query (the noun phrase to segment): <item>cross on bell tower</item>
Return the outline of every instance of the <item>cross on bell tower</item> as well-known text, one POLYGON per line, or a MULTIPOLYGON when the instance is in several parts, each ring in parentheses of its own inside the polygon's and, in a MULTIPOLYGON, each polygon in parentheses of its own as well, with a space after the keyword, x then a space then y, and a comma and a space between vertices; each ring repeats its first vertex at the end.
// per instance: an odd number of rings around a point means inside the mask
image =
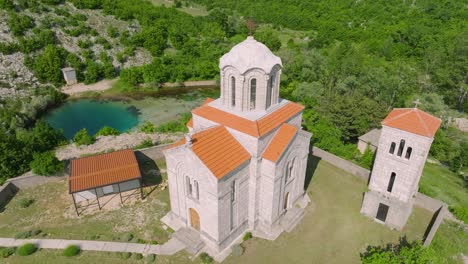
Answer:
POLYGON ((255 23, 253 19, 251 18, 250 18, 246 21, 246 25, 249 31, 248 34, 250 36, 254 35, 253 34, 253 32, 255 28, 255 23))
POLYGON ((417 100, 413 101, 413 104, 415 104, 415 107, 413 108, 418 108, 420 104, 422 104, 419 99, 420 98, 416 99, 417 100))

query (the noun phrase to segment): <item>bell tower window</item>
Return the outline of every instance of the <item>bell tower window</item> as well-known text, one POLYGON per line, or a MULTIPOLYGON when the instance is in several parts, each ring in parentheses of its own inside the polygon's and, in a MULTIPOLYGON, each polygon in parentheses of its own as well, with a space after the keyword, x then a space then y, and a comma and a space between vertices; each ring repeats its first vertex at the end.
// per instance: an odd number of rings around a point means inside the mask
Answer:
POLYGON ((236 83, 235 77, 231 77, 231 106, 234 107, 235 107, 236 103, 236 86, 235 81, 236 83))
POLYGON ((394 172, 392 172, 390 178, 389 183, 387 187, 387 192, 392 192, 393 186, 395 181, 396 175, 396 173, 394 172))
POLYGON ((272 101, 272 97, 273 89, 275 82, 275 75, 271 75, 269 80, 269 84, 267 90, 266 107, 267 108, 269 108, 271 105, 272 101))
POLYGON ((402 156, 405 145, 405 140, 402 139, 400 142, 400 143, 398 151, 397 156, 401 157, 402 156))
POLYGON ((409 160, 411 156, 412 152, 412 147, 408 147, 406 153, 405 158, 409 160))
POLYGON ((390 148, 389 152, 390 154, 394 154, 395 149, 396 147, 396 143, 394 142, 392 142, 390 148))
POLYGON ((256 90, 257 82, 255 78, 252 78, 250 82, 250 110, 255 110, 256 106, 256 90))

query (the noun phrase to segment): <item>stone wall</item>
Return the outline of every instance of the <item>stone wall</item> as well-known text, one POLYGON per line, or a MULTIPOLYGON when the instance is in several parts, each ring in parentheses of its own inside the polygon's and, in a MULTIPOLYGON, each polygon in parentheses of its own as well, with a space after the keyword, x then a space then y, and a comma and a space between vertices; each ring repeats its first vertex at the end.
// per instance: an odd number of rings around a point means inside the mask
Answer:
POLYGON ((25 174, 25 175, 13 178, 7 180, 7 183, 11 183, 13 184, 19 189, 31 188, 44 183, 58 181, 63 179, 65 175, 66 174, 55 176, 40 176, 29 173, 25 174))
POLYGON ((1 186, 0 187, 0 212, 1 212, 4 205, 15 195, 18 190, 18 188, 13 184, 9 182, 8 182, 1 186))
POLYGON ((366 180, 366 182, 369 178, 370 174, 370 170, 368 170, 357 165, 349 161, 323 150, 317 147, 313 147, 312 150, 312 155, 313 155, 322 159, 350 173, 360 177, 366 180))
POLYGON ((431 243, 440 225, 444 219, 446 215, 447 211, 447 205, 443 204, 445 205, 442 206, 435 212, 433 217, 424 235, 423 241, 423 245, 428 247, 431 243))

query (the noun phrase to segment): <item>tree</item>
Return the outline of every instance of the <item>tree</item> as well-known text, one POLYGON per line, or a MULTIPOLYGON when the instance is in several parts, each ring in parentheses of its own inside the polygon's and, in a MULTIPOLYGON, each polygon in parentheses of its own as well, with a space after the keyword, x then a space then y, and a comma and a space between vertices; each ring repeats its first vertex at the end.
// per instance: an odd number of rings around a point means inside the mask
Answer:
POLYGON ((62 75, 61 69, 65 64, 65 60, 67 53, 63 48, 59 48, 53 45, 48 45, 42 53, 38 55, 34 61, 33 68, 34 68, 35 76, 42 82, 50 82, 56 84, 60 84, 64 82, 62 75))
POLYGON ((93 61, 87 61, 86 64, 86 70, 84 82, 85 84, 89 84, 94 83, 101 79, 102 79, 103 73, 102 65, 93 61))
POLYGON ((426 248, 422 246, 421 242, 418 241, 408 242, 405 236, 399 239, 399 244, 388 244, 384 247, 380 246, 369 246, 364 253, 361 253, 361 260, 363 264, 392 264, 411 263, 418 264, 435 263, 435 257, 430 249, 426 248))
POLYGON ((86 128, 84 128, 80 130, 74 135, 73 140, 77 146, 85 145, 89 145, 93 143, 94 143, 94 138, 89 135, 86 128))
POLYGON ((95 137, 104 136, 116 135, 120 135, 120 131, 116 129, 109 126, 105 126, 99 130, 95 135, 95 137))
POLYGON ((41 175, 45 175, 46 176, 55 174, 64 170, 64 164, 63 162, 58 160, 53 151, 49 151, 47 152, 39 153, 35 153, 33 156, 33 160, 30 164, 30 166, 32 170, 35 174, 41 175))

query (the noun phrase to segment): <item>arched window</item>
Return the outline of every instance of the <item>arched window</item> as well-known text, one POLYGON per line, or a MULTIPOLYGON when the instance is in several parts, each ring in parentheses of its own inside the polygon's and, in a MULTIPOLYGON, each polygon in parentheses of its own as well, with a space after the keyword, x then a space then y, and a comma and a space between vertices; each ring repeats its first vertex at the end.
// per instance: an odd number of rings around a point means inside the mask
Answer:
POLYGON ((412 152, 412 147, 408 147, 406 153, 405 158, 409 160, 411 156, 412 152))
POLYGON ((193 199, 194 197, 197 201, 199 198, 199 188, 198 183, 195 179, 193 184, 194 188, 194 192, 193 199))
POLYGON ((395 149, 396 147, 396 143, 394 142, 392 142, 390 148, 389 152, 390 154, 394 154, 395 149))
POLYGON ((236 198, 236 183, 234 180, 231 185, 231 202, 234 202, 236 198))
POLYGON ((275 75, 271 75, 269 80, 269 84, 267 90, 266 107, 267 108, 271 107, 272 99, 273 88, 275 84, 275 75))
POLYGON ((250 110, 254 110, 256 107, 256 88, 257 82, 255 78, 252 78, 250 82, 250 110))
POLYGON ((286 168, 285 183, 294 176, 295 168, 295 158, 289 163, 288 164, 286 168))
POLYGON ((391 175, 387 189, 388 192, 392 192, 393 187, 396 176, 396 173, 394 172, 392 172, 391 175))
POLYGON ((397 155, 400 157, 401 157, 405 146, 405 140, 402 139, 400 142, 400 143, 397 155))
POLYGON ((185 177, 186 181, 186 190, 187 194, 189 197, 192 196, 192 186, 189 176, 187 176, 185 177))
POLYGON ((231 103, 232 107, 235 107, 236 103, 236 86, 235 81, 236 83, 235 77, 231 77, 231 103))

